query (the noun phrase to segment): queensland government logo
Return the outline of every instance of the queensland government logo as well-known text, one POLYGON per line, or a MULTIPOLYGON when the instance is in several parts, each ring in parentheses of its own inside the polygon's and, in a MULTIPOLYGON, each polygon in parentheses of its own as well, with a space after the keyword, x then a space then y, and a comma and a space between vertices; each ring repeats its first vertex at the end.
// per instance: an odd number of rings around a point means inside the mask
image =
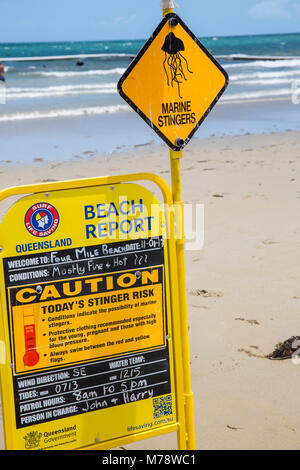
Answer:
POLYGON ((28 449, 32 449, 38 447, 40 444, 40 440, 43 434, 36 431, 31 431, 24 436, 25 442, 25 447, 28 451, 28 449))
POLYGON ((37 203, 29 208, 25 216, 25 225, 28 231, 33 235, 37 237, 45 237, 50 235, 57 229, 59 222, 59 216, 58 212, 55 207, 50 204, 46 203, 37 203))

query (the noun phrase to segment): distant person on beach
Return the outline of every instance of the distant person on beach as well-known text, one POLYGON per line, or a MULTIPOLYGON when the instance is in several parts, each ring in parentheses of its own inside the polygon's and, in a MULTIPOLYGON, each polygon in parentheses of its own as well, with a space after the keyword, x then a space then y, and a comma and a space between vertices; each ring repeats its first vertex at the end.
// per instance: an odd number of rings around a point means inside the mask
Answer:
POLYGON ((5 82, 5 73, 4 66, 0 61, 0 81, 5 82))

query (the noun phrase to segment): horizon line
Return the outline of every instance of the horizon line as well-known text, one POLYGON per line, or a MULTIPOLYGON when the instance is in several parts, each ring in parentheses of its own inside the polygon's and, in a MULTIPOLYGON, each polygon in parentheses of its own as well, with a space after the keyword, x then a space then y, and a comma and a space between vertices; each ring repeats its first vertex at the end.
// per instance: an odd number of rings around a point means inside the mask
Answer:
MULTIPOLYGON (((147 38, 140 38, 132 39, 125 38, 121 39, 87 39, 89 40, 81 39, 51 40, 47 41, 47 40, 16 41, 4 42, 0 42, 0 46, 10 44, 10 45, 15 44, 34 44, 57 43, 63 43, 67 42, 71 43, 88 42, 117 42, 122 41, 120 42, 127 41, 147 41, 147 38)), ((282 32, 276 33, 258 33, 240 34, 230 35, 232 34, 218 35, 201 36, 195 35, 199 38, 208 38, 206 39, 215 38, 225 38, 236 37, 259 36, 263 36, 286 35, 300 35, 300 32, 282 32)))

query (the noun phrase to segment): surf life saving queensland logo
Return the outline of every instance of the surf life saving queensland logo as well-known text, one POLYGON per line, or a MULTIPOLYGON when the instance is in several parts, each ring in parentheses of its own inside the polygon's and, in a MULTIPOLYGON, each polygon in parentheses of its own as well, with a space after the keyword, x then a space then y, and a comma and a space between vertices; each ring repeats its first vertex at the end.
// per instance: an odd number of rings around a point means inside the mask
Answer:
POLYGON ((26 213, 25 218, 25 225, 27 230, 33 235, 37 237, 45 237, 50 235, 54 233, 57 228, 59 224, 59 216, 58 212, 55 207, 47 203, 41 202, 34 205, 30 207, 26 213))

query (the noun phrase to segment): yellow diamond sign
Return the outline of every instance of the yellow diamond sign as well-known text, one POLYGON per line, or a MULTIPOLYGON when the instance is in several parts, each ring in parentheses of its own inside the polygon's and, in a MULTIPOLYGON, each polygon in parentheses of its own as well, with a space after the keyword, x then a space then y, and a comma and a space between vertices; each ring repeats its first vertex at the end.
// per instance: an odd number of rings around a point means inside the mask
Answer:
POLYGON ((225 90, 228 84, 228 74, 187 27, 178 15, 169 12, 163 19, 152 35, 132 62, 119 81, 118 86, 119 93, 128 103, 155 131, 173 150, 181 150, 188 142, 225 90))

